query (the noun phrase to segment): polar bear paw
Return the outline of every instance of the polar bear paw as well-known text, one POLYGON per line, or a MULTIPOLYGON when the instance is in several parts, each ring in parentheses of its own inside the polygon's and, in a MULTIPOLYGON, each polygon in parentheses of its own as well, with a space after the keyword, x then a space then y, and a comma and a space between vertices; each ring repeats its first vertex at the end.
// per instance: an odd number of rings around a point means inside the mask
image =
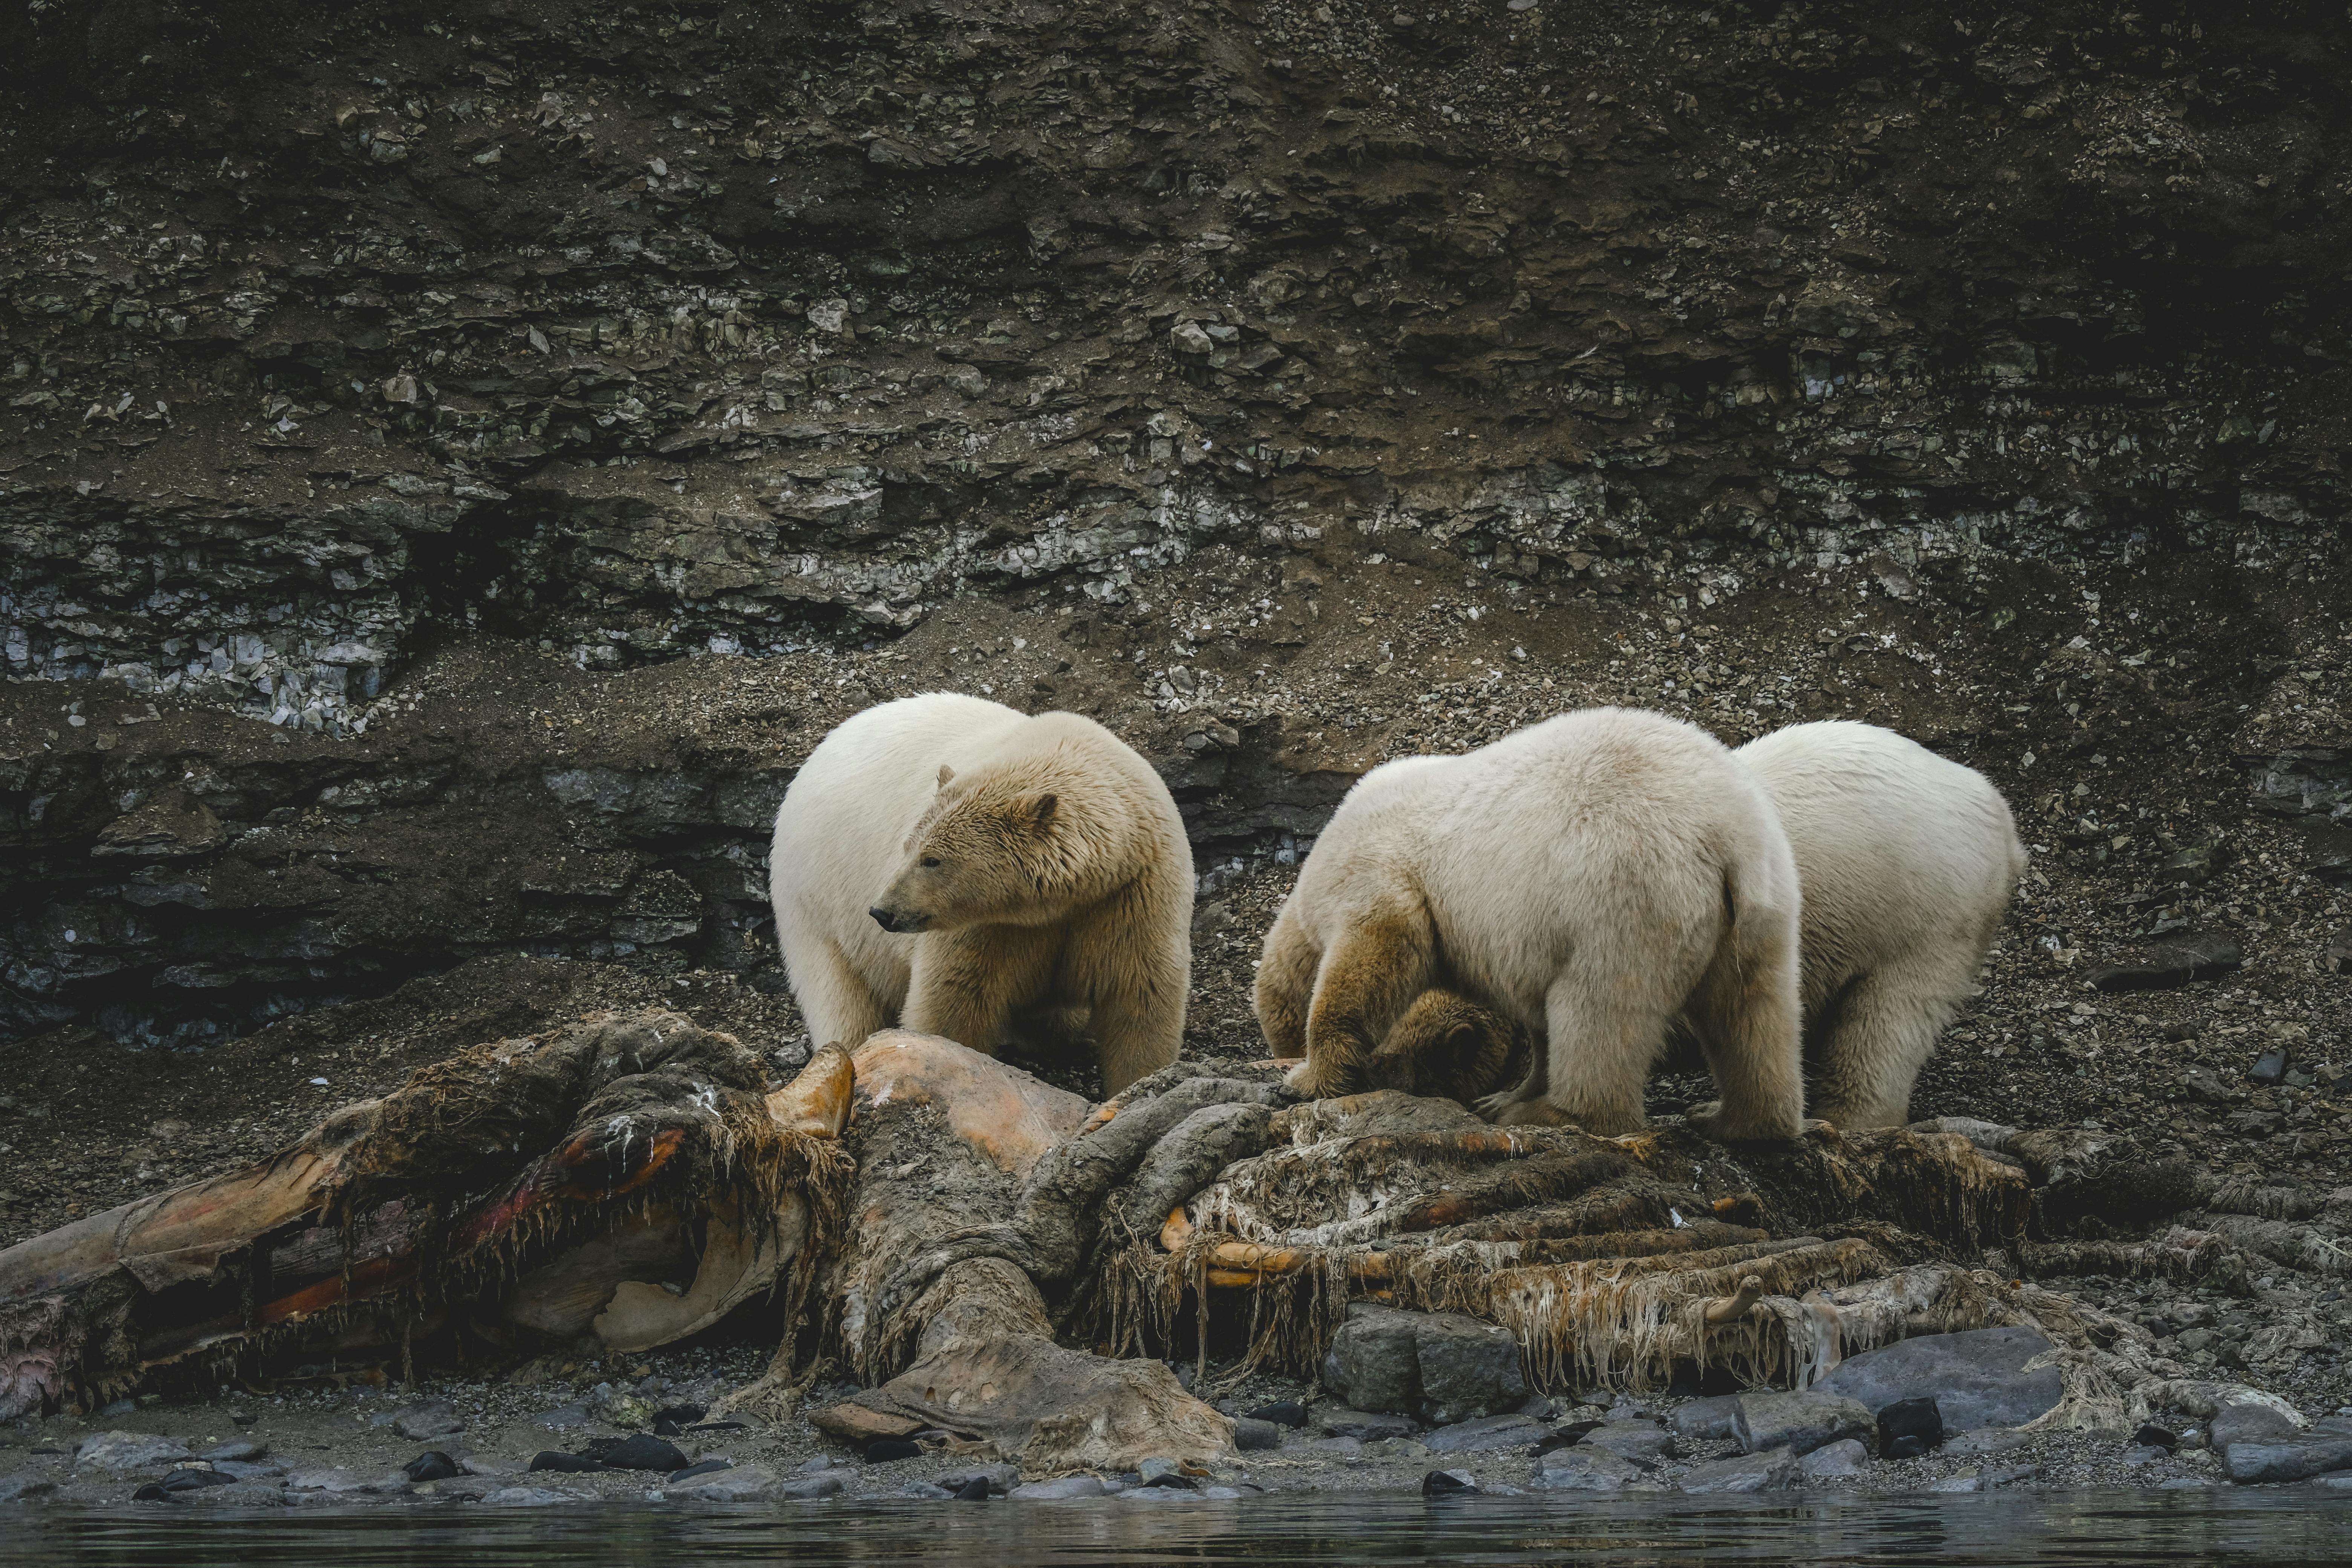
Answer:
POLYGON ((1349 1091, 1343 1075, 1333 1071, 1328 1063, 1309 1058, 1289 1069, 1285 1078, 1286 1086, 1296 1093, 1309 1099, 1318 1100, 1337 1097, 1349 1091))

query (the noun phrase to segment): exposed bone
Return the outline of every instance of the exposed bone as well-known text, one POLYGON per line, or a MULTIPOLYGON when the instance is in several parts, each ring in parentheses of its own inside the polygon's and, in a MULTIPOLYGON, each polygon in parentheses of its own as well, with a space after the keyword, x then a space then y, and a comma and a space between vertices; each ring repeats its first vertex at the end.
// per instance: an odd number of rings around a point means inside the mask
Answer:
POLYGON ((1706 1304, 1703 1313, 1703 1321, 1709 1326, 1717 1326, 1744 1318, 1764 1294, 1763 1281, 1760 1276, 1748 1275, 1740 1280, 1738 1290, 1734 1296, 1706 1304))

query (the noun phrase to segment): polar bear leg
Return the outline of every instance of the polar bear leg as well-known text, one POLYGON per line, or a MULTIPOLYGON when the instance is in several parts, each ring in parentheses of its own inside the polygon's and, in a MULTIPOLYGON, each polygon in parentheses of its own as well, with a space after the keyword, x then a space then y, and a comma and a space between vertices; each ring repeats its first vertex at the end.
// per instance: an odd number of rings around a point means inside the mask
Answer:
POLYGON ((917 943, 901 1024, 908 1030, 940 1036, 992 1057, 1007 1036, 1015 1008, 1039 996, 1052 959, 1050 929, 990 926, 924 934, 917 943))
POLYGON ((872 991, 831 943, 820 941, 787 964, 788 976, 814 1047, 835 1043, 854 1051, 868 1036, 888 1025, 888 1013, 872 991))
POLYGON ((1255 1009, 1263 1035, 1275 1058, 1298 1058, 1307 1055, 1307 1018, 1322 955, 1286 901, 1267 936, 1255 984, 1255 1009))
POLYGON ((1438 979, 1433 932, 1423 911, 1397 910, 1363 916, 1322 957, 1307 1019, 1304 1061, 1288 1074, 1288 1086, 1298 1092, 1322 1098, 1351 1092, 1361 1086, 1366 1063, 1412 1003, 1438 979))
POLYGON ((1860 977, 1841 995, 1817 1047, 1815 1115, 1847 1131, 1905 1124, 1913 1084, 1971 986, 1975 954, 1969 952, 1964 964, 1945 955, 1914 957, 1860 977))
MULTIPOLYGON (((1643 1100, 1647 1076, 1681 999, 1675 985, 1661 983, 1663 969, 1653 953, 1638 963, 1629 951, 1612 963, 1589 942, 1570 968, 1552 983, 1546 994, 1548 1062, 1527 1079, 1495 1117, 1502 1124, 1572 1125, 1599 1136, 1612 1136, 1639 1130, 1644 1123, 1643 1100)), ((1496 1107, 1506 1095, 1483 1101, 1484 1107, 1496 1107)))
POLYGON ((1143 921, 1108 915, 1074 929, 1060 959, 1055 992, 1084 1003, 1106 1093, 1116 1095, 1135 1080, 1176 1060, 1181 1049, 1189 980, 1189 953, 1181 947, 1169 952, 1165 940, 1143 921))
POLYGON ((1805 1114, 1797 927, 1794 918, 1762 905, 1736 906, 1732 925, 1693 995, 1686 1014, 1720 1096, 1719 1100, 1693 1110, 1690 1121, 1699 1131, 1721 1141, 1794 1140, 1802 1134, 1805 1114))

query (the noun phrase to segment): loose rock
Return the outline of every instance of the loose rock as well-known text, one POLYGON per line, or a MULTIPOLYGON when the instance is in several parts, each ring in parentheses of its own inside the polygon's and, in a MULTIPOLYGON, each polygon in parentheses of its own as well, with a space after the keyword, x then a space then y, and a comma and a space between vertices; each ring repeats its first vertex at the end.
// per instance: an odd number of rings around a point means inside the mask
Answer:
POLYGON ((1827 1444, 1847 1438, 1865 1439, 1875 1435, 1876 1421, 1870 1408, 1856 1400, 1821 1391, 1817 1388, 1793 1393, 1767 1392, 1740 1395, 1732 1434, 1746 1455, 1784 1448, 1800 1457, 1827 1444))
POLYGON ((1691 1494, 1741 1493, 1791 1489, 1799 1485, 1802 1475, 1797 1456, 1785 1447, 1755 1453, 1739 1455, 1694 1468, 1679 1483, 1681 1491, 1691 1494))
POLYGON ((2053 1408, 2062 1394, 2061 1374, 2054 1365, 2026 1373, 2025 1364, 2050 1350, 2050 1341, 2033 1330, 2003 1327, 1912 1338, 1852 1357, 1815 1384, 1812 1391, 1856 1399, 1874 1414, 1904 1399, 1927 1396, 1936 1400, 1944 1427, 1964 1431, 1990 1426, 2020 1426, 2053 1408))

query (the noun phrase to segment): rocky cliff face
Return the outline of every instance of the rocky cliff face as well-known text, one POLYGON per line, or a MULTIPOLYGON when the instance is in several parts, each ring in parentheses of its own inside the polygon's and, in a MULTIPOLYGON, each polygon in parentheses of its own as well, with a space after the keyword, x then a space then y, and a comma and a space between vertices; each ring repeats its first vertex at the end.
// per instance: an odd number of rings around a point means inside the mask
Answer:
POLYGON ((1989 768, 2084 874, 2158 900, 2160 862, 2211 842, 2253 796, 2314 831, 2276 843, 2313 920, 2352 780, 2338 689, 2347 398, 2346 22, 2340 8, 1774 5, 1446 4, 408 4, 37 0, 0 18, 0 1029, 93 1025, 121 1041, 195 1040, 497 951, 772 973, 761 928, 765 823, 799 755, 861 702, 940 684, 1101 713, 1162 763, 1192 816, 1213 884, 1308 835, 1351 773, 1388 752, 1468 745, 1572 700, 1638 700, 1740 734, 1832 710, 1896 721, 1989 768))

